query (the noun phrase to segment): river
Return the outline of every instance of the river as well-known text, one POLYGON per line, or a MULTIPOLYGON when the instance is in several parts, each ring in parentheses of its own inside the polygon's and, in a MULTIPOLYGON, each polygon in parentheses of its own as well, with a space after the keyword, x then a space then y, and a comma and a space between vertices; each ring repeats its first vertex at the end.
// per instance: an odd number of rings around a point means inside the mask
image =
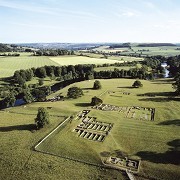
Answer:
POLYGON ((164 63, 161 63, 161 67, 163 67, 165 71, 164 78, 168 78, 169 76, 169 70, 167 70, 167 66, 168 66, 166 62, 162 62, 164 63))

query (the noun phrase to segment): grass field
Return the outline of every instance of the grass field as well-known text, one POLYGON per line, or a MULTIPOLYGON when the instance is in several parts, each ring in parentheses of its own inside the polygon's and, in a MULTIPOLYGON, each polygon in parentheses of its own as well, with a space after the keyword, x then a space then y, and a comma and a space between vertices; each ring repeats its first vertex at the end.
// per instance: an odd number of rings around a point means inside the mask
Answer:
POLYGON ((76 56, 74 57, 51 57, 50 59, 56 63, 58 63, 60 65, 69 65, 84 64, 98 64, 113 63, 111 64, 118 62, 118 60, 105 59, 101 58, 92 58, 80 56, 76 56))
POLYGON ((21 69, 26 69, 34 67, 39 67, 47 65, 53 65, 58 66, 58 64, 51 60, 47 57, 40 57, 28 56, 29 54, 18 57, 1 57, 0 60, 0 78, 3 77, 7 77, 12 76, 15 71, 21 69))
POLYGON ((112 52, 121 51, 122 54, 132 54, 136 53, 137 54, 141 54, 141 51, 137 51, 140 50, 150 50, 148 51, 142 51, 142 55, 148 55, 152 56, 156 55, 171 56, 175 56, 180 54, 180 50, 177 50, 175 49, 179 47, 173 46, 167 46, 151 47, 140 47, 132 46, 132 50, 131 50, 128 48, 117 48, 111 49, 107 47, 109 46, 100 46, 100 47, 93 49, 95 50, 104 52, 109 53, 107 52, 112 52))
MULTIPOLYGON (((116 150, 121 150, 126 152, 131 156, 137 156, 142 159, 141 173, 144 173, 149 176, 164 179, 168 179, 174 177, 175 180, 179 176, 177 163, 177 148, 180 134, 178 128, 180 113, 178 110, 180 107, 179 101, 169 99, 166 94, 172 92, 171 82, 165 80, 151 81, 153 82, 143 81, 144 87, 141 89, 134 89, 130 88, 134 80, 119 80, 101 80, 103 89, 97 91, 91 90, 93 83, 92 81, 87 81, 75 84, 84 89, 85 96, 76 100, 69 100, 62 103, 71 109, 74 113, 80 109, 87 109, 92 96, 96 95, 98 96, 108 90, 115 92, 113 94, 106 93, 101 96, 105 103, 121 106, 133 106, 131 105, 146 107, 151 107, 156 108, 155 122, 147 121, 143 121, 136 119, 128 119, 116 112, 108 112, 92 110, 89 116, 95 116, 99 121, 114 123, 113 129, 110 134, 103 143, 89 141, 85 139, 77 137, 77 135, 73 132, 73 128, 80 122, 75 121, 56 133, 39 146, 39 150, 50 152, 59 155, 67 156, 89 162, 101 164, 100 153, 104 151, 112 152, 116 150), (149 95, 140 96, 145 93, 154 93, 156 97, 149 97, 149 95), (131 92, 129 96, 121 94, 123 92, 131 92)), ((68 87, 60 91, 65 95, 68 87)))
POLYGON ((32 56, 31 57, 29 53, 22 53, 22 56, 18 57, 0 57, 0 78, 4 77, 8 77, 13 75, 13 74, 16 70, 32 68, 33 67, 41 67, 47 65, 52 65, 56 66, 63 65, 67 65, 86 64, 98 64, 111 63, 120 62, 117 60, 106 59, 100 58, 93 58, 77 56, 66 56, 60 57, 62 56, 56 57, 50 57, 42 56, 38 57, 32 56))
MULTIPOLYGON (((113 79, 111 80, 100 80, 103 88, 100 90, 91 90, 94 80, 76 83, 75 85, 83 88, 84 96, 74 100, 68 100, 56 102, 37 103, 29 104, 24 108, 23 106, 7 109, 6 112, 1 111, 1 118, 0 122, 1 126, 0 136, 1 140, 1 154, 1 176, 4 177, 6 172, 10 172, 11 177, 18 174, 27 177, 32 177, 31 179, 39 177, 44 173, 41 178, 44 179, 61 177, 67 179, 72 179, 74 173, 75 179, 82 177, 85 179, 93 178, 94 179, 113 179, 111 178, 123 179, 122 174, 112 170, 97 169, 97 168, 61 158, 56 158, 52 156, 34 152, 31 149, 35 143, 39 141, 43 136, 49 132, 51 128, 59 122, 63 120, 64 116, 68 116, 76 113, 81 110, 89 108, 89 103, 94 95, 101 97, 105 103, 120 106, 133 106, 151 107, 156 108, 155 121, 150 121, 125 118, 125 116, 117 112, 92 110, 88 116, 95 116, 100 121, 114 123, 112 130, 103 143, 90 141, 77 136, 73 129, 79 122, 75 120, 51 136, 38 147, 39 150, 86 161, 101 164, 101 157, 100 153, 105 151, 113 153, 116 149, 128 153, 128 155, 138 157, 142 159, 140 174, 145 176, 163 179, 179 179, 180 176, 177 157, 178 153, 179 133, 179 123, 180 111, 179 113, 180 103, 175 99, 168 98, 173 90, 171 84, 171 79, 161 79, 153 81, 142 81, 144 87, 139 89, 130 88, 134 80, 130 79, 113 79), (29 124, 33 124, 35 115, 39 106, 48 107, 53 107, 47 111, 52 115, 57 115, 61 118, 55 116, 51 117, 51 126, 40 131, 31 133, 29 124), (62 168, 66 173, 58 173, 62 168), (43 171, 36 174, 40 167, 43 171), (122 94, 129 91, 130 95, 122 94), (20 112, 27 115, 16 114, 20 112), (79 168, 81 172, 76 172, 79 168), (22 158, 19 158, 22 152, 22 158), (26 175, 23 174, 26 169, 26 175), (10 171, 12 168, 15 170, 10 171), (153 98, 151 95, 153 92, 153 98)), ((62 95, 66 95, 69 86, 55 93, 57 94, 62 93, 62 95)), ((55 96, 53 93, 50 97, 55 96)))

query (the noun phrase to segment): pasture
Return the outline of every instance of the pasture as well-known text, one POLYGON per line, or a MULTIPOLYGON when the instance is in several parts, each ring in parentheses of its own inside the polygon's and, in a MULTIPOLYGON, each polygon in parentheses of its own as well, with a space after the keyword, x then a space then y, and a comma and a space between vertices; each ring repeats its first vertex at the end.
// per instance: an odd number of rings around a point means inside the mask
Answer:
POLYGON ((101 64, 110 63, 112 64, 120 61, 116 60, 101 58, 93 58, 81 56, 67 57, 60 56, 58 57, 50 57, 51 60, 60 65, 69 65, 84 64, 101 64))
POLYGON ((139 54, 146 56, 146 55, 153 56, 157 55, 168 56, 175 56, 180 54, 180 50, 177 50, 178 46, 177 47, 175 46, 166 46, 150 47, 140 47, 134 46, 132 45, 131 49, 127 48, 117 48, 111 49, 107 46, 101 46, 97 48, 93 49, 94 50, 105 52, 107 53, 112 52, 121 52, 122 55, 125 54, 127 55, 132 54, 138 55, 139 54), (146 51, 147 49, 149 51, 146 51), (145 51, 143 51, 144 49, 145 51))
MULTIPOLYGON (((73 175, 76 171, 74 167, 68 173, 67 167, 78 166, 82 171, 76 173, 75 177, 80 179, 83 170, 84 180, 90 177, 96 179, 106 177, 113 177, 119 179, 123 179, 122 174, 118 174, 116 170, 106 170, 94 168, 93 166, 83 164, 61 158, 35 152, 30 150, 39 140, 61 121, 66 116, 76 115, 80 111, 84 109, 91 110, 88 116, 97 118, 97 120, 106 123, 113 123, 113 127, 104 141, 100 142, 93 141, 79 136, 73 131, 81 121, 77 119, 75 119, 68 123, 43 142, 37 149, 41 151, 51 153, 58 156, 67 156, 71 158, 96 164, 101 165, 101 158, 103 158, 103 151, 115 155, 119 150, 127 153, 129 157, 141 158, 140 176, 158 179, 178 179, 180 175, 178 171, 178 146, 180 134, 178 130, 180 113, 179 111, 180 105, 177 98, 170 98, 173 91, 171 84, 171 79, 160 79, 152 81, 142 81, 144 88, 130 88, 134 81, 133 79, 113 79, 109 80, 101 80, 102 90, 92 90, 94 80, 80 82, 69 86, 55 93, 50 95, 50 97, 60 93, 65 96, 69 87, 75 85, 82 88, 84 92, 84 96, 77 99, 68 99, 64 101, 32 103, 28 105, 24 108, 23 106, 7 109, 6 112, 1 111, 2 118, 0 122, 3 127, 1 131, 1 143, 5 150, 6 155, 4 161, 14 164, 17 174, 17 163, 21 164, 19 173, 23 173, 24 168, 28 169, 26 177, 30 174, 33 178, 38 169, 32 168, 40 163, 43 170, 37 174, 37 178, 46 171, 52 173, 46 177, 58 177, 57 172, 63 172, 57 167, 61 167, 66 173, 59 174, 59 177, 68 178, 73 175), (120 112, 96 110, 90 107, 91 98, 95 95, 103 99, 103 103, 124 107, 136 106, 143 107, 150 107, 156 109, 155 117, 155 121, 141 120, 138 118, 132 118, 126 117, 124 113, 120 112), (45 128, 40 131, 32 133, 29 128, 22 128, 28 124, 33 124, 35 115, 39 106, 44 107, 52 107, 48 110, 51 116, 51 128, 45 128), (25 147, 23 159, 16 161, 20 155, 20 151, 25 147), (11 154, 13 150, 9 147, 13 147, 18 153, 11 154), (28 141, 24 140, 26 133, 28 141), (27 159, 26 165, 22 163, 27 159), (27 115, 17 114, 20 112, 27 115), (16 138, 11 141, 12 136, 16 138), (22 120, 22 116, 27 117, 22 120), (6 145, 7 140, 9 143, 6 145)), ((7 173, 8 167, 3 165, 3 171, 7 173)), ((5 156, 2 153, 2 158, 5 156)))
POLYGON ((58 66, 58 64, 51 60, 47 57, 40 57, 30 56, 28 52, 26 56, 25 53, 22 56, 18 57, 1 57, 0 60, 0 78, 4 77, 8 77, 13 75, 13 74, 16 70, 32 68, 33 67, 39 67, 47 65, 53 65, 58 66))

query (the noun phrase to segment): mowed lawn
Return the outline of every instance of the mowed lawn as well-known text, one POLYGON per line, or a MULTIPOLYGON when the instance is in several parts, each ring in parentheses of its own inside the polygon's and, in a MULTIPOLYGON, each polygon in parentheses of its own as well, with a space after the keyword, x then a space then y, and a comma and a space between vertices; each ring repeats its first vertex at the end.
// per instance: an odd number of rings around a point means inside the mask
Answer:
POLYGON ((32 68, 33 67, 41 67, 47 65, 53 65, 57 66, 60 65, 46 57, 42 56, 43 57, 37 57, 28 55, 24 56, 26 55, 18 57, 0 57, 0 78, 3 77, 8 77, 13 75, 13 74, 16 70, 32 68))
POLYGON ((0 179, 6 180, 15 179, 27 180, 28 179, 35 180, 40 179, 44 180, 55 179, 84 179, 82 180, 91 179, 112 179, 110 178, 119 179, 124 179, 122 173, 116 170, 109 170, 92 166, 53 156, 41 153, 34 151, 34 146, 45 136, 54 128, 61 122, 65 119, 65 117, 72 114, 72 111, 69 109, 65 111, 62 109, 67 109, 67 107, 63 105, 59 103, 33 103, 29 105, 16 107, 7 109, 4 111, 0 111, 0 153, 0 179), (56 106, 49 110, 50 115, 55 115, 50 117, 50 124, 46 127, 38 131, 33 130, 34 128, 34 120, 36 116, 39 105, 45 107, 52 106, 56 106))
MULTIPOLYGON (((178 169, 179 141, 180 134, 179 129, 180 105, 178 98, 172 99, 170 98, 171 94, 174 90, 172 89, 171 80, 161 79, 153 81, 142 81, 144 87, 139 89, 130 88, 134 81, 131 79, 114 79, 110 80, 100 80, 103 88, 100 90, 92 90, 94 80, 76 83, 73 85, 83 88, 84 96, 74 100, 67 100, 60 102, 51 103, 52 111, 65 112, 75 114, 80 110, 90 108, 89 104, 93 96, 101 97, 105 103, 120 106, 134 106, 151 107, 156 109, 155 117, 155 121, 151 121, 136 119, 127 119, 123 113, 109 111, 105 112, 91 109, 89 116, 93 116, 97 117, 97 120, 111 123, 115 123, 111 131, 103 143, 91 141, 77 136, 77 135, 73 130, 79 122, 75 119, 72 123, 68 123, 65 127, 55 133, 39 146, 37 149, 62 156, 66 156, 84 161, 101 164, 101 157, 100 153, 104 152, 104 151, 113 153, 116 150, 124 151, 130 156, 136 157, 142 159, 140 174, 148 176, 152 178, 169 179, 178 179, 180 176, 178 169), (122 94, 127 91, 130 95, 122 94)), ((55 93, 57 94, 61 92, 65 96, 68 89, 71 85, 55 93)), ((44 103, 39 103, 43 106, 51 106, 44 103)))
POLYGON ((60 57, 50 57, 50 59, 56 63, 58 63, 60 65, 69 65, 84 64, 99 64, 112 63, 112 64, 120 61, 116 60, 115 60, 100 58, 92 58, 81 56, 72 56, 68 57, 68 56, 63 57, 59 56, 60 57))

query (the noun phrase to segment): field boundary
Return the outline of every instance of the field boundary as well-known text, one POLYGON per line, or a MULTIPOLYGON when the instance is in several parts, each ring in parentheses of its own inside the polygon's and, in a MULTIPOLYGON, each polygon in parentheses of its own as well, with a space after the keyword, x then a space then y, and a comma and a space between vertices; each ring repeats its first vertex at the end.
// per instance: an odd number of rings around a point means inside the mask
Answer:
POLYGON ((37 150, 37 147, 42 143, 52 134, 64 124, 64 123, 70 119, 70 116, 68 117, 62 122, 54 129, 47 135, 41 140, 39 141, 41 142, 37 142, 39 143, 35 145, 34 149, 37 150))

